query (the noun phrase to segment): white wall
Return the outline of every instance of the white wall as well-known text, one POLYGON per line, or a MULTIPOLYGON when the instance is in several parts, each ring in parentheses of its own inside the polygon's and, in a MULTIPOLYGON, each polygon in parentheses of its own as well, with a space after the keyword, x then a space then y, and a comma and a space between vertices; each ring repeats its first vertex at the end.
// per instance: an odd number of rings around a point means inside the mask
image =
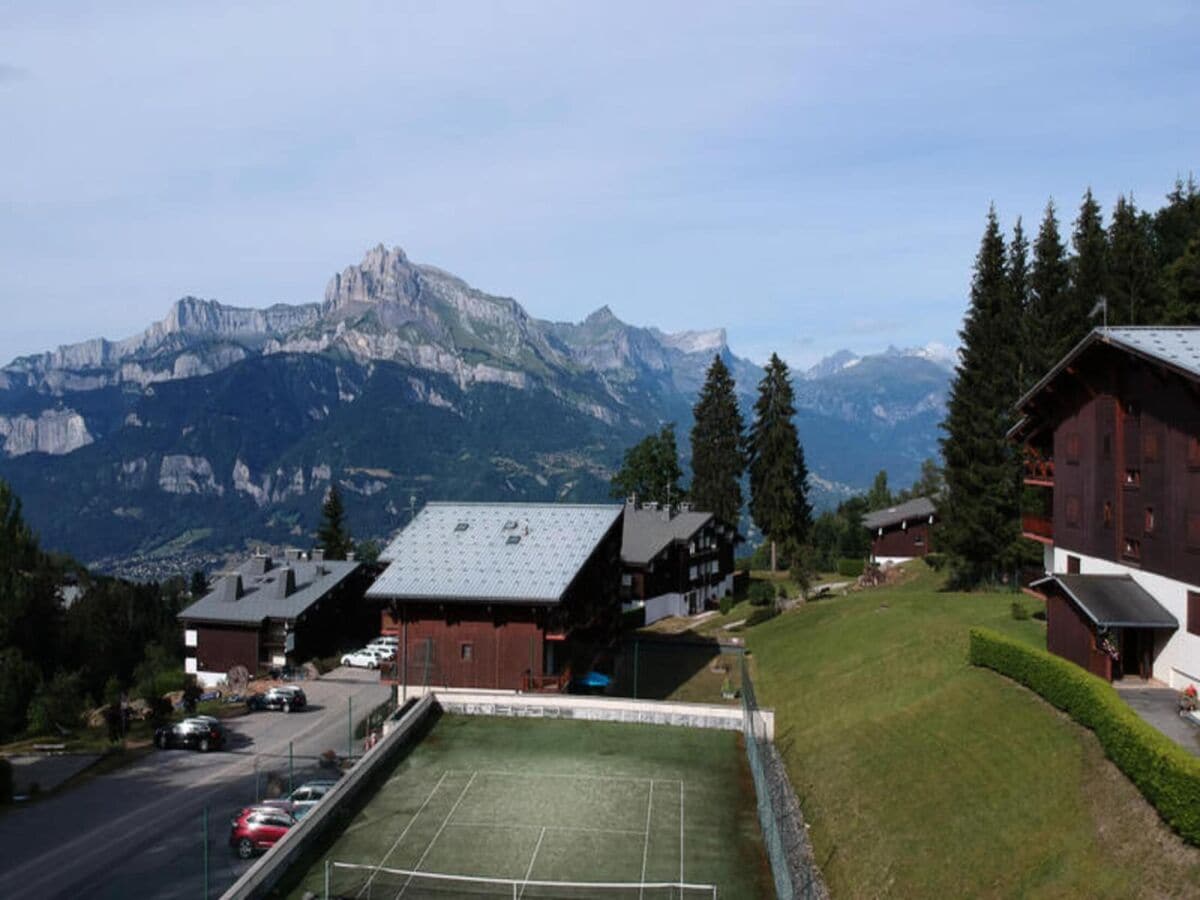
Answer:
POLYGON ((1080 574, 1112 574, 1129 575, 1179 621, 1179 629, 1157 642, 1153 670, 1153 677, 1179 690, 1193 683, 1200 689, 1200 636, 1187 633, 1187 591, 1200 591, 1200 586, 1192 585, 1108 560, 1089 556, 1055 547, 1053 551, 1053 573, 1067 573, 1067 556, 1074 556, 1080 560, 1080 574))
POLYGON ((877 556, 872 558, 879 566, 889 566, 902 564, 911 561, 917 557, 899 557, 877 556))

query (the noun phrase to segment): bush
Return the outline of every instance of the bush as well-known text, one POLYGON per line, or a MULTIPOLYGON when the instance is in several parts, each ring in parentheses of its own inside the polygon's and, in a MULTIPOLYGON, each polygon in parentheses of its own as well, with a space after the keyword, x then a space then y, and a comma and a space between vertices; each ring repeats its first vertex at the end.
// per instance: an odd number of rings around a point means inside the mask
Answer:
POLYGON ((63 729, 70 731, 78 726, 87 702, 83 692, 83 681, 80 673, 69 673, 60 671, 55 674, 51 680, 39 686, 28 709, 29 731, 38 734, 51 734, 63 729))
POLYGON ((734 601, 732 596, 728 594, 720 598, 719 604, 719 608, 722 615, 728 615, 731 611, 734 605, 734 601))
POLYGON ((865 560, 861 559, 847 558, 840 558, 837 562, 837 571, 839 575, 846 577, 857 578, 863 574, 865 567, 865 560))
POLYGON ((644 627, 646 623, 645 609, 642 607, 623 612, 621 619, 621 630, 634 630, 644 627))
POLYGON ((1030 612, 1020 600, 1014 600, 1011 604, 1011 615, 1014 620, 1026 620, 1030 618, 1030 612))
POLYGON ((786 588, 782 585, 777 586, 776 594, 777 598, 783 600, 787 599, 788 595, 786 588))
POLYGON ((1200 844, 1200 760, 1139 718, 1120 698, 1112 686, 1065 659, 987 629, 973 628, 970 633, 970 663, 989 668, 1021 683, 1095 733, 1107 755, 1136 786, 1170 826, 1191 844, 1200 844))
POLYGON ((770 583, 762 581, 753 581, 747 591, 747 598, 752 605, 759 607, 772 605, 775 598, 775 591, 773 587, 770 583))
POLYGON ((936 552, 931 552, 926 554, 923 558, 926 564, 935 571, 941 571, 944 567, 946 563, 946 558, 945 554, 936 552))

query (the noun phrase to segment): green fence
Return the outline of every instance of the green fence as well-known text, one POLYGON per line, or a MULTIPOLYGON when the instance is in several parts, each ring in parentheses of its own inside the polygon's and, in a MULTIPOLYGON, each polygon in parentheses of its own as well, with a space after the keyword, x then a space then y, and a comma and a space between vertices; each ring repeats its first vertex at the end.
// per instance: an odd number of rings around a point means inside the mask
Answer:
POLYGON ((743 727, 748 761, 755 787, 759 817, 768 858, 772 871, 777 895, 780 900, 823 900, 829 896, 817 872, 799 814, 798 804, 782 763, 766 735, 761 717, 756 714, 759 710, 746 656, 741 657, 741 690, 743 706, 743 727))

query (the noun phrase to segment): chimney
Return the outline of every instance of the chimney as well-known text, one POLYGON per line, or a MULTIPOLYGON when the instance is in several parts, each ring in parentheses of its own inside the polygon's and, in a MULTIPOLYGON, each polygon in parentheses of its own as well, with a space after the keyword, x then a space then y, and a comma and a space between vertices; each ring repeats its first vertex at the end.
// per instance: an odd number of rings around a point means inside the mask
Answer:
POLYGON ((259 552, 252 556, 245 568, 246 573, 251 576, 261 576, 272 569, 272 561, 269 555, 259 552))
POLYGON ((663 505, 662 512, 662 521, 667 522, 671 520, 673 515, 673 506, 668 502, 663 505))
POLYGON ((625 503, 626 509, 637 509, 637 496, 636 492, 627 496, 625 503))
POLYGON ((319 563, 324 561, 325 555, 325 550, 322 548, 316 548, 311 551, 311 560, 319 563))
POLYGON ((271 599, 283 599, 296 592, 295 570, 288 565, 279 569, 275 578, 268 586, 268 594, 271 599))
POLYGON ((241 575, 235 572, 222 575, 217 583, 216 592, 220 601, 225 602, 237 602, 244 594, 241 575))
POLYGON ((681 502, 679 505, 679 513, 688 513, 692 511, 692 506, 690 502, 681 502))
POLYGON ((642 510, 652 511, 656 511, 660 504, 656 501, 647 501, 642 504, 642 510))
POLYGON ((301 550, 294 548, 287 548, 285 551, 285 561, 290 562, 299 561, 301 558, 301 550))
POLYGON ((352 550, 347 552, 346 561, 356 561, 356 551, 352 550))

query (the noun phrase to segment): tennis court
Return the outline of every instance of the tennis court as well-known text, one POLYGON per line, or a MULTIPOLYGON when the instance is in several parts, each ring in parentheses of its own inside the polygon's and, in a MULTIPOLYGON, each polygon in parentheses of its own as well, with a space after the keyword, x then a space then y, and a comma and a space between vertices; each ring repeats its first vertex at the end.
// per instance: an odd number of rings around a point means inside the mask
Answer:
POLYGON ((341 834, 290 893, 298 900, 307 892, 323 897, 328 876, 331 897, 379 898, 470 897, 548 898, 687 897, 756 898, 773 895, 758 825, 753 788, 737 732, 565 720, 515 719, 444 715, 347 822, 341 834))

